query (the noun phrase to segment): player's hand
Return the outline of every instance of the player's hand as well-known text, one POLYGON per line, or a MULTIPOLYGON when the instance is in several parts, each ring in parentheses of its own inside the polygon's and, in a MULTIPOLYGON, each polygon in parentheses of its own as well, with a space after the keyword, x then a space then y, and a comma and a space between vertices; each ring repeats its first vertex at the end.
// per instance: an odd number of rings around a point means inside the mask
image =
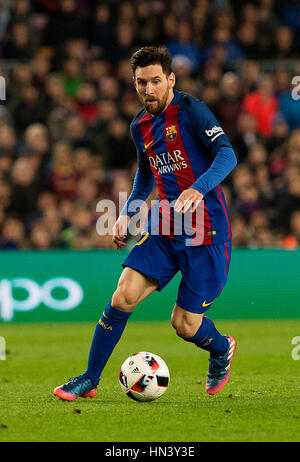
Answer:
POLYGON ((184 213, 188 211, 189 210, 193 213, 196 209, 203 198, 204 196, 198 191, 192 188, 191 188, 184 190, 180 195, 177 200, 174 207, 175 212, 180 212, 184 213))
POLYGON ((121 249, 127 245, 124 241, 127 235, 127 230, 129 225, 130 219, 130 217, 126 215, 120 215, 118 219, 113 227, 112 231, 113 235, 112 239, 113 243, 117 246, 118 249, 121 249))

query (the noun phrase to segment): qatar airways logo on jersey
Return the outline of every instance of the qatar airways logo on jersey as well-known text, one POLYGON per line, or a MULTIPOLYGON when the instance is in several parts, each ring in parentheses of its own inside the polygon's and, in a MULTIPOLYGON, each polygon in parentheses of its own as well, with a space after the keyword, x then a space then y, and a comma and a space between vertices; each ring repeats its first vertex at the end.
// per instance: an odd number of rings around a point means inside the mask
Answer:
POLYGON ((149 161, 153 170, 157 171, 159 174, 168 173, 187 168, 187 164, 180 150, 178 149, 169 152, 157 153, 153 155, 149 155, 149 161))

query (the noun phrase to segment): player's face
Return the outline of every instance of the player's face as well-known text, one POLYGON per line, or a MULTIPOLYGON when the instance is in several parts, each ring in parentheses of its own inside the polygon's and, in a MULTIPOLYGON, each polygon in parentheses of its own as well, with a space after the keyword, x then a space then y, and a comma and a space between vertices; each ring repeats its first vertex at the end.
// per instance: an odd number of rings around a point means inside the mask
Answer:
POLYGON ((173 88, 175 84, 175 76, 173 72, 168 76, 164 73, 161 64, 155 64, 144 67, 137 67, 134 78, 135 87, 140 101, 146 110, 146 111, 155 116, 157 116, 162 112, 163 112, 174 96, 173 92, 173 88))

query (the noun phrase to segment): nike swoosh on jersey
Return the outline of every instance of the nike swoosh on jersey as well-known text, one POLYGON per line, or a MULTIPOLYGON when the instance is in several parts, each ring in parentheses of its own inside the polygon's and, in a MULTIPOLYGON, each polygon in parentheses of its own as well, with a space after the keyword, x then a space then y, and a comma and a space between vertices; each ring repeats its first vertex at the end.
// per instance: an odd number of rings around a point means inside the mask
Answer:
POLYGON ((213 303, 213 301, 208 303, 207 304, 205 300, 202 304, 203 307, 206 307, 213 303))
POLYGON ((151 145, 153 145, 151 144, 155 141, 153 140, 149 142, 150 143, 145 144, 145 149, 146 149, 151 145))

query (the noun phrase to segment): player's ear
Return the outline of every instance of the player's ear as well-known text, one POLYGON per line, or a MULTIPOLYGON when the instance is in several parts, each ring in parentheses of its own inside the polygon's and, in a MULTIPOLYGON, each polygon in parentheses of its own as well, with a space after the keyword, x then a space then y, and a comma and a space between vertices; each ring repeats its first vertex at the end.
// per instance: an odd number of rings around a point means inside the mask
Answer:
POLYGON ((169 86, 170 89, 174 87, 176 82, 176 78, 174 72, 171 72, 168 78, 169 86))

